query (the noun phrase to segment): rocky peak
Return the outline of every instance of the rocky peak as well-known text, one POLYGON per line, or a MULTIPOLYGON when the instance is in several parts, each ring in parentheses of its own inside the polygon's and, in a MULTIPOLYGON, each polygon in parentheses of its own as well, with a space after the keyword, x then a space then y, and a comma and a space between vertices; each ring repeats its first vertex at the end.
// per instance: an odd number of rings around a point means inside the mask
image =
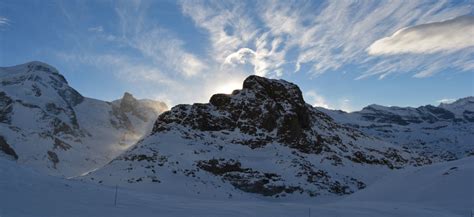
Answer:
POLYGON ((54 73, 59 74, 58 70, 52 66, 48 64, 38 61, 30 61, 32 62, 25 63, 26 67, 31 71, 41 72, 54 73))
POLYGON ((159 114, 168 109, 167 105, 163 102, 146 99, 136 99, 130 92, 125 92, 122 98, 118 100, 112 102, 116 115, 120 113, 123 115, 129 114, 138 118, 145 122, 149 122, 151 120, 156 120, 159 114))
POLYGON ((468 112, 474 112, 474 98, 473 96, 469 96, 469 97, 462 98, 455 101, 451 103, 441 103, 439 106, 439 107, 450 111, 454 113, 461 114, 467 111, 468 112))
POLYGON ((60 83, 67 84, 69 83, 67 81, 62 74, 60 74, 58 70, 54 67, 48 64, 38 61, 32 61, 27 63, 16 66, 10 67, 12 68, 16 68, 19 70, 18 71, 35 74, 36 75, 49 75, 53 76, 56 81, 57 79, 60 83))
POLYGON ((298 86, 289 82, 282 80, 278 80, 261 77, 253 75, 245 79, 243 85, 243 90, 247 90, 252 91, 258 94, 258 95, 276 100, 285 100, 283 101, 290 100, 293 104, 297 104, 301 106, 305 104, 301 91, 298 86))
POLYGON ((419 163, 413 155, 380 140, 366 136, 356 129, 337 124, 328 116, 305 102, 299 87, 289 82, 255 76, 251 76, 244 80, 242 89, 233 91, 232 94, 216 94, 211 97, 209 103, 198 103, 191 105, 178 105, 159 116, 150 135, 139 142, 131 149, 102 169, 91 174, 91 180, 103 181, 101 177, 120 177, 130 183, 155 183, 158 188, 168 186, 164 183, 172 183, 171 177, 182 177, 199 183, 220 188, 224 183, 228 183, 236 189, 246 192, 277 197, 281 194, 304 193, 315 196, 322 192, 333 194, 348 194, 365 187, 364 181, 352 172, 358 167, 365 171, 372 165, 383 166, 387 169, 401 168, 410 162, 419 163), (138 170, 131 172, 133 165, 140 165, 138 170), (161 174, 164 182, 152 174, 161 174), (169 177, 166 173, 173 173, 169 177))
POLYGON ((129 112, 133 111, 138 102, 136 98, 133 97, 133 95, 127 92, 125 92, 120 102, 120 106, 123 112, 129 112))
POLYGON ((294 84, 281 80, 269 79, 257 76, 249 76, 244 82, 242 90, 236 90, 231 94, 217 94, 212 96, 209 104, 179 105, 160 115, 154 126, 153 133, 177 129, 187 129, 212 132, 221 131, 229 132, 234 131, 247 135, 252 138, 232 142, 248 145, 253 148, 261 147, 271 142, 279 142, 306 152, 320 152, 324 141, 328 142, 334 138, 325 140, 316 129, 322 127, 327 128, 334 127, 328 116, 320 112, 304 102, 300 89, 294 84))

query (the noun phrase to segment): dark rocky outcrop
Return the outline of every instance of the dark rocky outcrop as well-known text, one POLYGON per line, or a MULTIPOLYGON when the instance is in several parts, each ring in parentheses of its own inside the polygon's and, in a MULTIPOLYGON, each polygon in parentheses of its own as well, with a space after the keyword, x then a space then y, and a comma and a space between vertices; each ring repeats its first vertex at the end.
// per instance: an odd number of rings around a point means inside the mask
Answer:
POLYGON ((11 120, 10 114, 11 114, 13 107, 12 105, 13 101, 10 97, 9 98, 5 92, 0 92, 0 123, 3 123, 10 124, 11 120))
POLYGON ((218 176, 221 176, 224 181, 227 181, 235 187, 245 192, 260 194, 264 196, 272 196, 284 193, 292 193, 296 191, 302 193, 303 189, 297 186, 288 186, 275 183, 283 180, 280 176, 274 173, 266 173, 254 170, 250 168, 242 168, 241 163, 232 159, 228 160, 222 159, 212 159, 205 161, 205 160, 197 162, 197 167, 218 176))
MULTIPOLYGON (((253 148, 258 148, 275 141, 282 143, 306 153, 318 153, 323 150, 323 146, 333 143, 341 143, 334 137, 328 137, 319 133, 316 129, 321 125, 325 128, 337 127, 331 121, 330 117, 318 111, 304 102, 301 90, 295 85, 286 81, 269 79, 257 76, 250 76, 244 81, 242 90, 237 90, 230 94, 215 94, 210 99, 210 104, 179 105, 159 116, 154 126, 153 133, 171 130, 174 126, 179 125, 202 131, 237 131, 253 137, 249 139, 232 141, 253 148)), ((358 132, 354 131, 352 136, 358 136, 358 132)))
POLYGON ((56 168, 58 167, 56 167, 59 162, 59 159, 56 153, 52 151, 47 151, 48 158, 53 164, 53 168, 57 169, 56 168))
POLYGON ((16 160, 18 159, 18 156, 15 151, 7 142, 2 135, 1 137, 0 135, 0 151, 10 156, 16 160))

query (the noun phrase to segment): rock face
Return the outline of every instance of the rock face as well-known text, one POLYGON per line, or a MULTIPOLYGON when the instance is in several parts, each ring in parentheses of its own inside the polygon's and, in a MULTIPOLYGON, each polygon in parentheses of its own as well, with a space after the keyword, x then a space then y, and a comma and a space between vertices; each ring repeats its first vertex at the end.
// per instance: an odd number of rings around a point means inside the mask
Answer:
POLYGON ((15 160, 19 159, 18 158, 18 156, 11 146, 8 144, 2 136, 0 136, 0 151, 7 155, 15 160))
POLYGON ((0 68, 0 136, 1 150, 16 159, 18 163, 30 165, 37 169, 49 174, 63 176, 71 176, 78 175, 105 164, 143 136, 151 127, 153 121, 162 110, 151 107, 141 101, 134 102, 131 111, 128 106, 121 107, 121 100, 111 103, 84 97, 70 86, 62 75, 53 67, 47 64, 39 62, 31 62, 17 66, 0 68))
POLYGON ((332 149, 328 146, 343 146, 341 136, 355 139, 361 136, 360 132, 335 125, 330 117, 306 104, 299 89, 296 85, 282 80, 278 81, 250 75, 243 83, 243 89, 234 91, 231 95, 217 94, 212 96, 209 104, 180 105, 160 116, 154 126, 153 133, 173 130, 175 126, 190 128, 194 130, 206 132, 231 131, 237 131, 251 138, 236 138, 231 142, 255 148, 263 147, 267 144, 276 142, 281 143, 304 153, 320 153, 324 148, 332 149), (330 130, 340 130, 345 135, 331 134, 330 130))
POLYGON ((113 105, 121 111, 119 112, 130 114, 136 117, 145 122, 150 122, 156 120, 157 115, 164 111, 169 110, 166 104, 162 102, 144 99, 140 100, 136 99, 131 93, 125 92, 122 98, 113 102, 113 105))
POLYGON ((377 105, 371 105, 359 111, 350 113, 319 108, 339 123, 344 124, 350 127, 356 128, 365 133, 400 146, 405 147, 435 161, 453 160, 468 156, 474 153, 474 119, 472 118, 474 113, 474 96, 461 99, 449 104, 442 104, 436 107, 429 105, 416 108, 406 107, 388 107, 377 105))
POLYGON ((417 156, 383 141, 367 136, 359 131, 336 123, 327 115, 305 103, 300 90, 296 85, 282 80, 275 80, 251 75, 244 81, 242 90, 236 90, 231 94, 218 94, 211 96, 209 104, 177 105, 159 116, 153 128, 151 135, 138 143, 133 149, 126 152, 106 166, 83 177, 82 179, 105 184, 117 184, 140 188, 146 186, 150 190, 177 193, 229 197, 249 194, 276 197, 328 196, 349 194, 363 188, 377 176, 405 166, 426 163, 417 156), (370 174, 362 171, 372 170, 370 174))

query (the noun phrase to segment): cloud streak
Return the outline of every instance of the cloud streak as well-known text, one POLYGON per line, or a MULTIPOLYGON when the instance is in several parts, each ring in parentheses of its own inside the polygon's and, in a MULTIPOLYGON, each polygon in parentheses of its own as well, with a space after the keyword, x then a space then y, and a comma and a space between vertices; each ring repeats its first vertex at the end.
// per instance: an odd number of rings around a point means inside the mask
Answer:
POLYGON ((103 26, 96 26, 94 27, 90 27, 87 29, 89 32, 93 32, 100 33, 104 31, 104 30, 103 26))
POLYGON ((388 55, 410 53, 423 54, 440 52, 444 51, 449 52, 467 48, 474 46, 474 16, 469 16, 467 15, 444 21, 418 25, 400 29, 391 36, 380 39, 374 42, 367 50, 368 53, 372 55, 388 55))
POLYGON ((456 99, 446 98, 438 100, 436 102, 441 104, 446 103, 451 103, 455 101, 456 101, 456 99))
POLYGON ((157 27, 153 30, 146 32, 140 32, 133 36, 132 39, 127 41, 130 46, 139 50, 144 55, 152 59, 155 63, 166 67, 171 70, 179 73, 185 77, 192 77, 204 72, 206 68, 206 64, 203 62, 193 54, 186 51, 183 47, 185 43, 166 30, 157 27))
POLYGON ((0 16, 0 28, 6 26, 10 25, 10 20, 8 18, 0 16))

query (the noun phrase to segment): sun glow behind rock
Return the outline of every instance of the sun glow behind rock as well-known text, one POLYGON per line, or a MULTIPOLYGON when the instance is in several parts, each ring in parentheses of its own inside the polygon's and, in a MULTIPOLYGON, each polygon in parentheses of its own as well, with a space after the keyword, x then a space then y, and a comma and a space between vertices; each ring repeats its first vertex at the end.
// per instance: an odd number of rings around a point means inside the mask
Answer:
POLYGON ((213 94, 216 93, 223 93, 228 94, 232 93, 233 90, 240 89, 242 88, 242 82, 240 81, 229 81, 227 82, 217 86, 212 92, 213 94))

